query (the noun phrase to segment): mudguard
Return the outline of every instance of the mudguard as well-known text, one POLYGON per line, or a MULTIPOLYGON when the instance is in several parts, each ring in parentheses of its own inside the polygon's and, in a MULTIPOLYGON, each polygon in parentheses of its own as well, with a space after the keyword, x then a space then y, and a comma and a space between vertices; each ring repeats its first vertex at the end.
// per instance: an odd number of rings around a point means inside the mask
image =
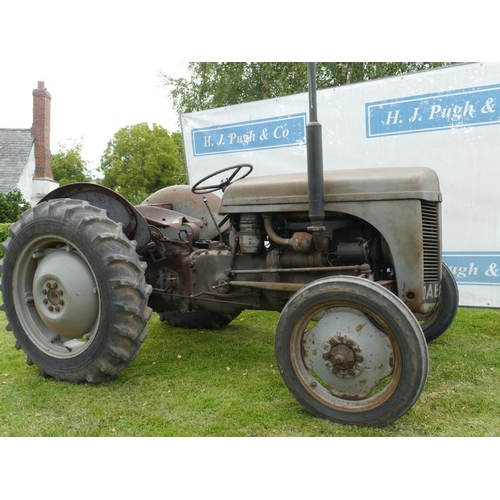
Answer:
POLYGON ((123 231, 129 239, 137 241, 137 251, 139 252, 147 245, 150 240, 150 231, 148 223, 129 201, 114 191, 103 186, 95 184, 82 182, 69 184, 57 188, 49 193, 40 200, 39 204, 51 200, 59 198, 66 198, 77 199, 87 201, 92 205, 106 210, 109 218, 115 221, 123 224, 123 231))

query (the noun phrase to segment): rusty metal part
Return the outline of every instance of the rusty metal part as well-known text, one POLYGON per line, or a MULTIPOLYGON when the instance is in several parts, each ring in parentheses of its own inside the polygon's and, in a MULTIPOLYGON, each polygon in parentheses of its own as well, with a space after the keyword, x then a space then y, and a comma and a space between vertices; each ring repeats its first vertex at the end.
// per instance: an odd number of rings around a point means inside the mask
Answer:
MULTIPOLYGON (((258 273, 273 273, 293 273, 306 272, 310 273, 312 272, 316 273, 327 272, 345 272, 346 274, 357 273, 369 274, 372 270, 368 264, 362 264, 364 265, 346 266, 311 267, 297 268, 262 269, 258 269, 258 273)), ((245 274, 255 274, 257 270, 232 270, 231 275, 245 274)))
MULTIPOLYGON (((323 359, 326 366, 333 374, 344 379, 351 378, 358 375, 363 371, 364 367, 363 363, 364 359, 360 345, 352 337, 337 333, 336 335, 326 340, 322 343, 323 359)), ((364 325, 359 325, 354 329, 358 332, 364 328, 364 325)))
POLYGON ((352 369, 356 362, 356 357, 354 352, 351 348, 346 345, 342 344, 338 344, 334 347, 333 347, 329 354, 328 353, 329 358, 335 367, 341 370, 345 370, 352 369))
MULTIPOLYGON (((371 269, 367 264, 360 266, 343 266, 331 267, 309 268, 279 269, 259 269, 258 274, 286 274, 309 273, 340 272, 361 275, 367 275, 371 273, 371 269)), ((254 281, 229 281, 224 283, 225 286, 238 287, 244 287, 264 290, 275 291, 290 292, 295 293, 309 283, 270 282, 254 281)), ((256 270, 234 270, 231 275, 246 274, 256 274, 256 270)))
POLYGON ((223 233, 228 228, 227 219, 219 215, 220 198, 216 195, 212 193, 207 193, 202 197, 191 192, 191 187, 186 185, 180 185, 176 186, 168 186, 150 195, 140 206, 146 205, 169 209, 184 214, 188 214, 202 221, 202 226, 200 230, 200 238, 207 240, 216 238, 222 230, 223 233), (213 214, 216 224, 214 221, 209 213, 213 214), (207 200, 207 205, 204 201, 203 198, 207 200))
POLYGON ((302 253, 309 253, 313 239, 312 235, 306 232, 297 232, 292 235, 291 242, 291 247, 294 251, 302 253))
POLYGON ((313 239, 312 235, 306 232, 297 232, 293 234, 291 238, 282 238, 276 233, 272 227, 271 216, 267 214, 263 216, 264 220, 264 227, 267 234, 271 240, 278 245, 284 246, 292 248, 295 252, 307 253, 310 251, 313 239))
POLYGON ((195 224, 199 227, 204 223, 200 220, 175 211, 156 206, 144 205, 138 205, 136 209, 146 220, 149 223, 161 227, 168 227, 179 228, 184 224, 189 222, 195 224))
POLYGON ((269 256, 270 263, 269 267, 274 268, 297 268, 312 267, 317 268, 329 266, 328 258, 321 252, 298 253, 290 249, 285 249, 283 252, 278 249, 273 249, 269 254, 273 253, 275 255, 269 256), (274 262, 274 266, 270 264, 274 262))
POLYGON ((150 225, 164 229, 171 228, 176 230, 174 234, 166 235, 169 238, 178 239, 182 241, 181 233, 184 232, 188 235, 187 239, 191 241, 197 241, 200 236, 200 230, 203 225, 202 221, 198 219, 167 209, 156 206, 140 205, 136 207, 138 211, 150 225))
POLYGON ((226 284, 233 287, 242 287, 258 289, 276 291, 290 292, 294 293, 302 288, 308 284, 306 283, 283 283, 265 282, 243 281, 231 281, 226 284))

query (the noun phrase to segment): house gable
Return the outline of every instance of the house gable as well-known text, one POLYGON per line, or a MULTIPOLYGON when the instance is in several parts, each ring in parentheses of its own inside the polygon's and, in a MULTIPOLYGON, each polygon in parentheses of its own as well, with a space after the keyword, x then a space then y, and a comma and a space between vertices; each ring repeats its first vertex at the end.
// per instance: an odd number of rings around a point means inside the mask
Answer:
POLYGON ((25 199, 30 200, 32 193, 32 188, 31 184, 35 171, 34 138, 31 133, 31 129, 4 129, 0 128, 0 192, 6 194, 16 188, 20 189, 25 199))

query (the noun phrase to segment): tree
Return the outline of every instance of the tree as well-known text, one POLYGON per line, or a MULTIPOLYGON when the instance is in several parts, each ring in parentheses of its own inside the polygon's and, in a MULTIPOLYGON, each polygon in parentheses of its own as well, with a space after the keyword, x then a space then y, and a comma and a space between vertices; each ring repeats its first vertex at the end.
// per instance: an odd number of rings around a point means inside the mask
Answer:
POLYGON ((22 213, 32 207, 27 200, 25 200, 20 190, 17 188, 6 194, 0 192, 0 223, 12 223, 17 221, 22 213))
POLYGON ((120 129, 108 143, 107 147, 101 158, 100 171, 103 175, 102 184, 118 192, 135 204, 144 200, 149 194, 169 185, 182 184, 186 182, 186 172, 182 144, 182 136, 178 131, 171 134, 164 128, 155 124, 151 127, 146 123, 141 123, 120 129))
MULTIPOLYGON (((300 62, 190 62, 188 68, 190 78, 173 78, 163 73, 164 84, 169 87, 175 110, 180 114, 236 104, 300 93, 307 92, 307 63, 300 62)), ((317 88, 320 89, 391 76, 438 67, 451 63, 433 62, 317 62, 317 88)))
POLYGON ((87 168, 87 162, 82 159, 82 151, 83 145, 81 141, 75 141, 72 147, 68 147, 62 144, 58 144, 58 152, 51 156, 52 171, 54 180, 63 185, 73 182, 89 182, 91 179, 90 174, 87 168))

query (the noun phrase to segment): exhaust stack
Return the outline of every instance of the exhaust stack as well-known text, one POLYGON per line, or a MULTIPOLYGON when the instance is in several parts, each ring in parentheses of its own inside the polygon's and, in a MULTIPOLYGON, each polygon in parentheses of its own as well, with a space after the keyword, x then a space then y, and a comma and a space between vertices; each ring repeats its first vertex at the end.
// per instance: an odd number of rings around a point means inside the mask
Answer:
POLYGON ((321 244, 320 237, 324 230, 323 224, 324 220, 324 193, 323 170, 322 137, 322 130, 317 118, 316 75, 316 67, 315 63, 307 63, 308 67, 309 109, 309 121, 306 127, 307 153, 308 186, 309 192, 309 216, 311 221, 311 225, 308 229, 315 237, 316 247, 320 250, 321 244))

